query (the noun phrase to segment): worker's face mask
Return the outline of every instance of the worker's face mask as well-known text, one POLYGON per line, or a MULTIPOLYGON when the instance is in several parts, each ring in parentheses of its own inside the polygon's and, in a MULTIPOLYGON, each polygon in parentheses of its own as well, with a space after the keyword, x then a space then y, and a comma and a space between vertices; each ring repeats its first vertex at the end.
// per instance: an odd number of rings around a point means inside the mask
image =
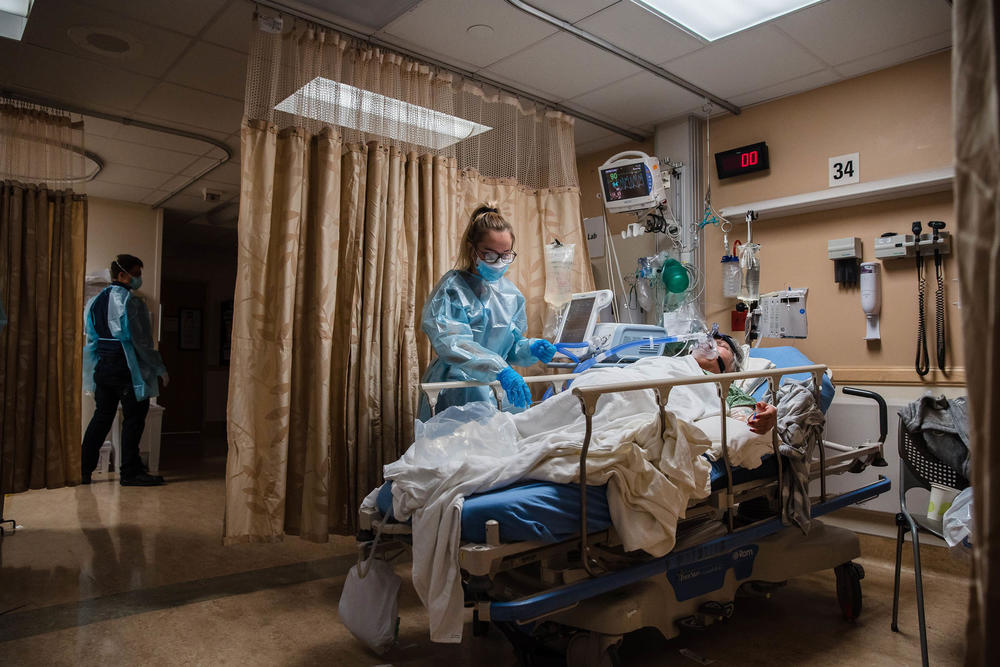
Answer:
POLYGON ((481 259, 479 259, 476 267, 479 275, 489 282, 493 282, 498 280, 504 275, 509 265, 498 259, 498 261, 493 263, 488 263, 481 259))
POLYGON ((142 280, 141 276, 132 276, 129 282, 130 289, 134 290, 138 290, 142 285, 142 280))

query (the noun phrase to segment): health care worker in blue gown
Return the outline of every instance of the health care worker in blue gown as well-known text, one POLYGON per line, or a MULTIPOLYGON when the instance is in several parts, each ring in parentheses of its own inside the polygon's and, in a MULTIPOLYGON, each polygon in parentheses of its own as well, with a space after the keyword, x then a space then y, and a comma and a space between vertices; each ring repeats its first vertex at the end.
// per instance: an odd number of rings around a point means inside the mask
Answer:
POLYGON ((123 414, 121 441, 120 482, 122 486, 153 486, 163 484, 163 477, 147 474, 138 451, 151 398, 159 394, 157 377, 162 378, 165 387, 169 379, 160 354, 153 346, 150 314, 144 302, 132 293, 142 285, 142 263, 139 258, 123 253, 112 261, 110 269, 114 281, 90 301, 85 309, 84 390, 94 394, 96 409, 84 435, 81 461, 82 483, 89 484, 98 461, 100 449, 112 425, 119 403, 123 414))
MULTIPOLYGON (((450 271, 441 278, 425 305, 422 314, 422 328, 429 338, 437 356, 423 377, 423 382, 461 381, 500 382, 506 396, 504 409, 523 409, 531 404, 530 390, 513 366, 529 366, 539 361, 549 363, 557 349, 547 340, 523 337, 526 327, 525 300, 521 292, 504 274, 515 259, 513 228, 495 206, 481 205, 472 214, 464 235, 458 268, 450 271)), ((436 407, 437 413, 448 407, 475 401, 493 401, 493 394, 488 387, 444 390, 440 395, 436 407)), ((426 396, 421 395, 420 417, 425 420, 431 416, 426 396)))

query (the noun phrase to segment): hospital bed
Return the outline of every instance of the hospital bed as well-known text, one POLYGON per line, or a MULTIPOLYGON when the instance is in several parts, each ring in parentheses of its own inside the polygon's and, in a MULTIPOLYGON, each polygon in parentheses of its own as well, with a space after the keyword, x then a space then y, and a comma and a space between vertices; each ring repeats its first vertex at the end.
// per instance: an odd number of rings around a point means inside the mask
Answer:
MULTIPOLYGON (((878 394, 847 388, 846 392, 871 398, 879 404, 880 438, 858 445, 843 445, 822 440, 809 463, 809 479, 819 481, 819 496, 811 501, 811 527, 806 535, 797 527, 783 525, 780 519, 781 488, 789 472, 779 452, 777 429, 772 432, 772 452, 757 469, 744 469, 730 464, 726 420, 722 419, 722 457, 712 465, 711 493, 705 500, 691 502, 677 529, 677 543, 670 553, 657 559, 642 552, 625 552, 610 520, 605 487, 530 482, 467 497, 463 509, 459 558, 467 607, 473 607, 473 634, 483 634, 492 622, 510 641, 521 664, 531 664, 536 653, 554 645, 567 652, 568 664, 617 664, 617 648, 624 634, 646 627, 655 627, 669 640, 685 628, 704 627, 733 615, 736 593, 764 594, 793 577, 830 568, 836 572, 838 600, 844 617, 852 620, 860 614, 862 568, 851 561, 861 554, 855 533, 814 520, 820 516, 889 491, 888 478, 836 496, 826 494, 827 475, 862 472, 868 465, 883 466, 882 449, 886 431, 886 406, 878 394), (739 505, 756 500, 775 510, 757 520, 739 516, 739 505)), ((774 405, 782 377, 808 377, 818 404, 825 388, 832 391, 823 365, 809 364, 651 382, 644 381, 570 388, 579 401, 587 425, 579 462, 581 480, 585 478, 596 402, 605 394, 650 389, 655 393, 662 433, 670 390, 677 386, 708 382, 717 384, 724 415, 729 384, 763 377, 757 396, 766 394, 774 405)), ((388 483, 380 489, 378 507, 360 510, 359 555, 393 556, 407 546, 410 524, 395 522, 391 515, 391 491, 388 483)), ((567 374, 524 378, 530 383, 550 383, 557 392, 576 376, 567 374)), ((438 383, 421 387, 433 405, 439 391, 472 383, 438 383)))

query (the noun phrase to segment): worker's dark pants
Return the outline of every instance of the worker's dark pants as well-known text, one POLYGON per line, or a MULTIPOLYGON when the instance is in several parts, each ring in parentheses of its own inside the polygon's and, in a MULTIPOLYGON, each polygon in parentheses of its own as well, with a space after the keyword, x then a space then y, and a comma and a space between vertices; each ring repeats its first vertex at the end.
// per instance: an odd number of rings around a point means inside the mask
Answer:
POLYGON ((122 354, 121 359, 99 359, 94 376, 96 409, 83 438, 81 464, 83 477, 87 478, 92 474, 98 462, 100 450, 111 428, 119 403, 122 407, 123 418, 121 438, 121 461, 117 462, 123 477, 132 477, 144 470, 139 451, 139 445, 144 429, 146 416, 149 408, 149 399, 137 402, 129 371, 122 354))

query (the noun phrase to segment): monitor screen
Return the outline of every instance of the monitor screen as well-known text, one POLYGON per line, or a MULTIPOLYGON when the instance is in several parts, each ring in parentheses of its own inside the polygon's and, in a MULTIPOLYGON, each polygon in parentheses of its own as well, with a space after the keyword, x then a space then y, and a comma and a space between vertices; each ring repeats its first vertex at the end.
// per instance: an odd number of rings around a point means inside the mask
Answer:
POLYGON ((651 180, 647 179, 645 164, 638 162, 632 164, 604 169, 601 172, 606 197, 609 202, 625 200, 649 195, 652 188, 651 180))
POLYGON ((574 299, 570 302, 563 327, 558 342, 583 342, 587 334, 587 330, 595 303, 596 297, 591 296, 583 298, 574 299))

